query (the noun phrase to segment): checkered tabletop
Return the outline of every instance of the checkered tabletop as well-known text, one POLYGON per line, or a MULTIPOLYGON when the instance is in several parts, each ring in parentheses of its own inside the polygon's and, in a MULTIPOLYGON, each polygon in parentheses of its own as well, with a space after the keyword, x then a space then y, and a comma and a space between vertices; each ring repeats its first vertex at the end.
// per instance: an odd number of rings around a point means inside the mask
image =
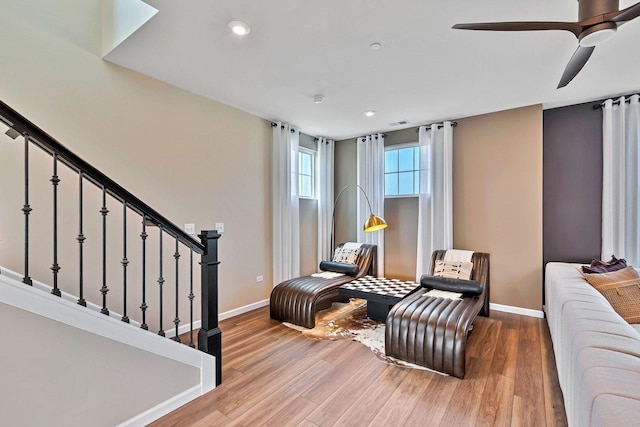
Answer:
POLYGON ((382 277, 365 276, 341 286, 341 289, 345 289, 378 295, 402 299, 415 290, 415 289, 421 285, 415 282, 404 281, 396 279, 390 279, 382 277))

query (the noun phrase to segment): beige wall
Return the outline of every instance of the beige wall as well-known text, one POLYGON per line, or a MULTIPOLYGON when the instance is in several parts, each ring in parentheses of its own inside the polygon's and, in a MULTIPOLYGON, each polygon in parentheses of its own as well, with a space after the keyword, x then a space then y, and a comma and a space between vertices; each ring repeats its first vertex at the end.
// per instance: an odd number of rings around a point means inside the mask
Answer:
POLYGON ((541 310, 542 296, 542 105, 527 107, 458 120, 458 125, 454 131, 454 159, 453 163, 454 179, 453 195, 454 217, 454 247, 489 252, 491 256, 491 302, 532 309, 541 310))
MULTIPOLYGON (((491 303, 541 310, 542 279, 542 109, 539 105, 457 120, 458 126, 454 129, 453 190, 454 234, 454 247, 489 252, 491 256, 491 303)), ((411 280, 415 279, 418 198, 387 198, 385 202, 385 218, 389 226, 385 231, 385 272, 387 276, 411 280)), ((356 149, 354 139, 339 141, 336 147, 336 191, 343 186, 356 181, 356 149)), ((337 210, 340 216, 337 220, 338 242, 355 238, 355 195, 352 200, 341 201, 337 210)), ((384 145, 415 142, 418 136, 414 128, 388 133, 384 145)))
POLYGON ((418 207, 418 197, 411 197, 409 198, 389 198, 385 200, 385 214, 384 218, 388 224, 385 234, 385 275, 389 277, 414 281, 416 277, 417 239, 418 207))
MULTIPOLYGON (((197 230, 214 229, 216 221, 225 223, 225 232, 219 242, 220 274, 220 312, 266 299, 271 288, 271 214, 269 176, 271 129, 267 121, 103 61, 98 56, 100 28, 99 1, 68 1, 43 5, 40 14, 25 14, 19 2, 4 3, 0 21, 0 98, 78 154, 181 227, 186 223, 195 223, 197 230), (264 276, 265 283, 255 283, 258 275, 264 276)), ((22 262, 19 233, 22 223, 9 222, 14 212, 20 218, 20 185, 6 186, 10 181, 20 182, 21 163, 3 156, 16 150, 17 142, 1 142, 3 165, 3 180, 0 225, 0 264, 19 270, 22 262), (8 204, 4 198, 15 196, 19 199, 8 204)), ((120 308, 121 246, 118 227, 121 206, 110 200, 110 232, 115 240, 109 247, 109 297, 113 310, 120 308)), ((50 214, 38 215, 50 202, 50 160, 34 155, 34 177, 41 173, 43 195, 32 199, 34 231, 45 230, 51 222, 50 214)), ((75 246, 61 250, 62 286, 75 288, 77 273, 71 266, 78 255, 75 246)), ((50 241, 32 243, 34 250, 41 250, 46 263, 32 272, 34 277, 50 283, 50 241)), ((99 194, 88 191, 86 205, 87 227, 99 227, 99 194)), ((60 238, 75 241, 76 208, 72 207, 61 218, 71 231, 60 238)), ((77 185, 73 175, 62 173, 61 193, 77 185)), ((167 241, 166 280, 172 279, 172 243, 167 241)), ((96 277, 87 283, 95 296, 100 285, 96 277)), ((100 236, 88 230, 88 246, 99 240, 100 236)), ((134 300, 129 314, 133 317, 140 302, 134 300)), ((157 275, 149 278, 150 287, 156 286, 157 275)), ((185 303, 181 316, 183 321, 188 317, 185 303)), ((130 265, 132 277, 140 277, 130 265)), ((170 323, 173 313, 165 313, 170 323)), ((130 246, 131 255, 138 250, 130 246)))

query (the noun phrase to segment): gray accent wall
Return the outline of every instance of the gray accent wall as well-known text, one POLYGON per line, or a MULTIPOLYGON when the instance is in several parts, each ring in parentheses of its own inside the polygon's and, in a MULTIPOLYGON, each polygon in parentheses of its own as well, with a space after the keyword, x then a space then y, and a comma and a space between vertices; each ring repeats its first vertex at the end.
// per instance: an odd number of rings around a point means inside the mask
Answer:
POLYGON ((594 102, 547 110, 543 114, 543 264, 553 261, 574 262, 588 262, 593 258, 600 258, 601 243, 602 177, 602 111, 593 109, 594 102))

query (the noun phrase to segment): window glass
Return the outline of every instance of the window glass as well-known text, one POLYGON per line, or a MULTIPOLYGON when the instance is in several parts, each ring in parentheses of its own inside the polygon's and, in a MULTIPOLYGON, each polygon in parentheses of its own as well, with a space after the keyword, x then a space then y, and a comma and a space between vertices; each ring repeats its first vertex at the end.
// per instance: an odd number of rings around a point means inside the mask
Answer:
POLYGON ((388 174, 385 174, 385 195, 398 195, 398 174, 396 173, 392 173, 388 174))
POLYGON ((402 172, 398 174, 398 195, 410 195, 414 194, 414 172, 402 172))
POLYGON ((416 143, 397 146, 391 146, 386 148, 385 155, 385 196, 394 197, 405 196, 414 196, 419 194, 419 175, 420 167, 419 148, 416 143))
POLYGON ((398 170, 398 150, 389 150, 385 151, 385 173, 397 172, 398 170))
POLYGON ((414 169, 413 148, 406 148, 398 150, 399 164, 398 171, 411 171, 414 169))
POLYGON ((311 157, 312 156, 307 153, 300 153, 301 160, 300 169, 300 173, 304 175, 310 176, 311 174, 311 157))
POLYGON ((302 198, 315 198, 315 152, 303 147, 299 147, 298 160, 298 195, 302 198))

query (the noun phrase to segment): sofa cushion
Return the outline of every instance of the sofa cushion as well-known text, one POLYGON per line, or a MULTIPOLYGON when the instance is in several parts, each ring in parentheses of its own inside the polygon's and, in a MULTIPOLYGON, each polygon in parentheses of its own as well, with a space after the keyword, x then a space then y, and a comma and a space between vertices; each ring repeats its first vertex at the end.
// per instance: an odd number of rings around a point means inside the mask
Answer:
POLYGON ((464 261, 451 261, 435 260, 435 266, 433 271, 433 275, 448 278, 468 280, 471 276, 472 271, 473 267, 473 263, 464 261))
POLYGON ((320 270, 324 271, 328 271, 345 274, 352 276, 357 275, 360 270, 359 265, 355 264, 344 263, 332 261, 322 261, 319 266, 320 270))
POLYGON ((629 266, 622 269, 606 273, 592 274, 584 274, 585 279, 597 290, 604 296, 618 314, 629 323, 640 324, 640 277, 633 267, 629 266))
POLYGON ((601 273, 605 273, 620 270, 628 266, 625 259, 617 259, 613 254, 611 259, 605 262, 605 261, 594 259, 590 262, 592 263, 588 266, 582 266, 583 273, 596 274, 601 273))
POLYGON ((461 293, 465 295, 480 295, 483 290, 483 284, 480 282, 472 280, 466 280, 428 275, 426 274, 421 276, 420 283, 422 287, 445 291, 461 293))

